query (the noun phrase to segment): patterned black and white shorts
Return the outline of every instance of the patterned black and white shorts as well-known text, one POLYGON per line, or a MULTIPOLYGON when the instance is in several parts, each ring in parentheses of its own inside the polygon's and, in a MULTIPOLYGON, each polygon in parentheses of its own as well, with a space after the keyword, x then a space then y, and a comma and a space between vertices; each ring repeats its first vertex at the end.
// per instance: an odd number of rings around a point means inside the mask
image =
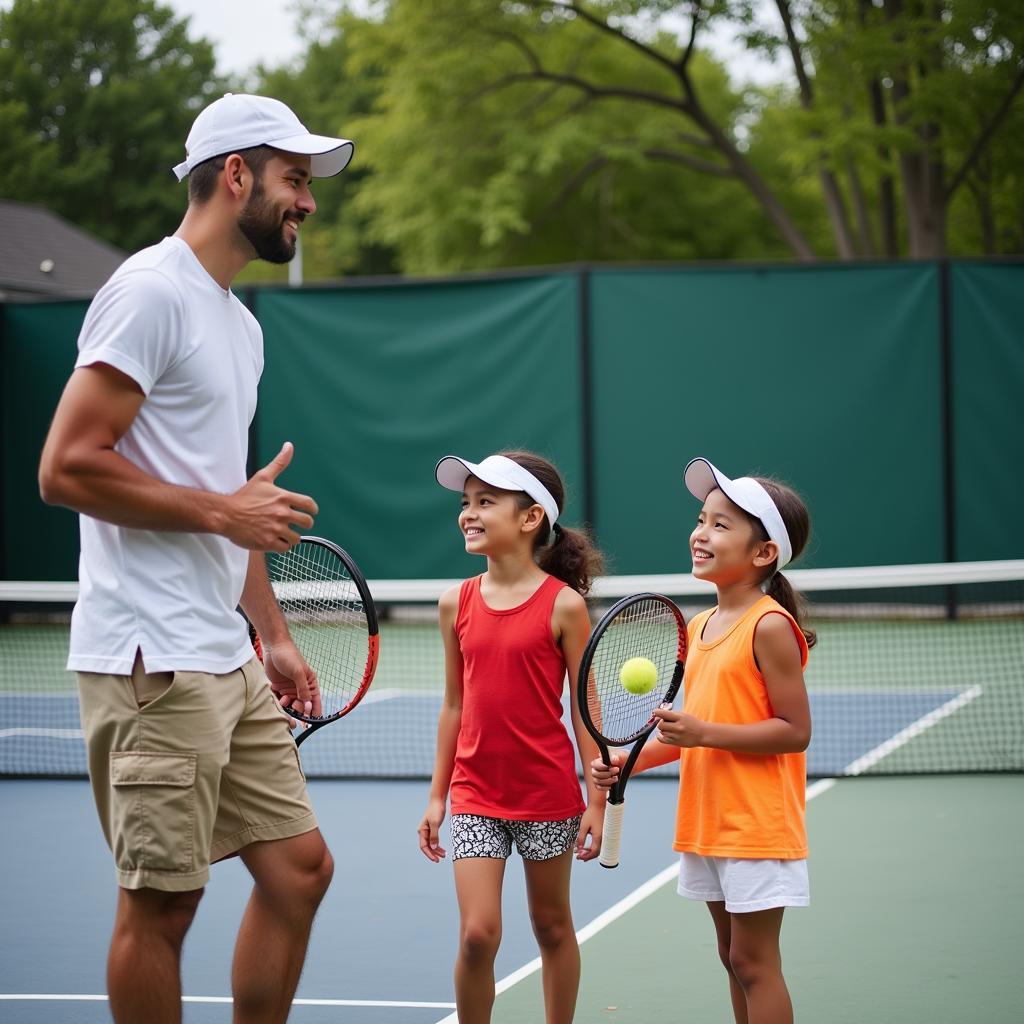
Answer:
POLYGON ((451 843, 454 859, 479 857, 505 859, 510 856, 513 840, 523 860, 540 861, 560 856, 573 847, 579 832, 582 815, 558 821, 528 821, 504 819, 462 813, 453 815, 450 821, 451 843))

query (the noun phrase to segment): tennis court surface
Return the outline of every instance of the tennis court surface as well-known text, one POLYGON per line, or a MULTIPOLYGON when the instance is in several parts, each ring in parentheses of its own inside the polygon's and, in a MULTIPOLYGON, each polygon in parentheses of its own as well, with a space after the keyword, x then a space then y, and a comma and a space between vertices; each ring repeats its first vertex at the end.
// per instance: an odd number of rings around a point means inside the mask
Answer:
MULTIPOLYGON (((1018 1021, 1024 994, 1016 953, 1023 940, 1024 879, 1018 864, 1024 826, 1024 561, 858 570, 806 570, 790 578, 810 598, 819 639, 807 673, 814 722, 810 794, 812 907, 789 913, 782 938, 799 1019, 818 1021, 1018 1021)), ((319 919, 292 1020, 424 1024, 453 1020, 451 971, 458 925, 449 864, 430 865, 416 849, 415 828, 424 806, 443 671, 433 601, 443 581, 370 583, 383 612, 380 667, 369 696, 352 716, 316 735, 302 750, 315 804, 339 867, 319 919)), ((114 902, 113 876, 84 781, 43 781, 85 775, 72 678, 64 671, 70 586, 0 584, 0 774, 6 824, 0 846, 3 878, 0 1022, 106 1021, 103 972, 114 902)), ((620 869, 581 864, 574 873, 574 911, 584 942, 584 974, 577 1021, 728 1020, 728 996, 705 911, 674 896, 670 842, 675 784, 665 776, 630 784, 620 869)), ((249 885, 239 864, 217 866, 184 953, 187 1022, 229 1021, 227 982, 231 945, 249 885)), ((511 862, 495 1024, 537 1021, 541 1002, 519 865, 511 862)), ((687 577, 621 577, 602 580, 595 611, 622 594, 650 590, 673 596, 688 615, 708 601, 687 577)))

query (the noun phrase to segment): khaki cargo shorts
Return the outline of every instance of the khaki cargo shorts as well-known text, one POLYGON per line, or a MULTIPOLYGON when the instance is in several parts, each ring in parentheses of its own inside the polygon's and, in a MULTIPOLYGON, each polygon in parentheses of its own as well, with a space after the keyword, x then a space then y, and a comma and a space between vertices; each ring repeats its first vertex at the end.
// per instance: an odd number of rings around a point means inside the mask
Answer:
POLYGON ((209 878, 209 865, 255 842, 293 837, 317 828, 288 719, 273 697, 259 661, 254 658, 237 670, 219 675, 197 672, 145 673, 139 659, 131 676, 78 673, 82 725, 87 745, 90 778, 103 831, 114 856, 120 886, 127 889, 149 888, 184 892, 204 887, 209 878))

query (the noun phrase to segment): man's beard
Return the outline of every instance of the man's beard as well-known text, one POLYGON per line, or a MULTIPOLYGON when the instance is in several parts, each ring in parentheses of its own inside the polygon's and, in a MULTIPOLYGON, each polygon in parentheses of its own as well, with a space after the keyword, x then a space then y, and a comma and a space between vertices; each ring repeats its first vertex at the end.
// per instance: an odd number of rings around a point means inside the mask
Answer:
MULTIPOLYGON (((261 182, 257 180, 249 200, 239 217, 238 224, 239 229, 252 246, 258 258, 276 264, 283 264, 293 260, 297 243, 286 236, 283 222, 285 218, 276 211, 271 203, 267 201, 261 182)), ((289 215, 297 221, 301 220, 301 215, 289 215)))

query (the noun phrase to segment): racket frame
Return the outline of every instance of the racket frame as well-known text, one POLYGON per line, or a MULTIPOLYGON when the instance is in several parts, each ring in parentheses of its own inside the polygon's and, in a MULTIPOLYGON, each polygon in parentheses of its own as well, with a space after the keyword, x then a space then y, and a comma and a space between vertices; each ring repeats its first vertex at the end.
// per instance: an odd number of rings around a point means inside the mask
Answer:
POLYGON ((676 620, 678 641, 676 663, 668 686, 664 691, 660 706, 671 705, 679 691, 683 678, 688 646, 686 622, 678 606, 667 597, 654 593, 642 592, 621 598, 606 611, 592 631, 582 654, 577 681, 578 704, 583 724, 597 744, 603 763, 607 766, 611 765, 610 748, 623 749, 628 743, 632 745, 625 762, 619 767, 619 775, 608 791, 600 861, 603 867, 614 868, 620 863, 618 856, 625 787, 637 760, 658 721, 654 716, 632 735, 614 743, 604 736, 593 721, 588 694, 591 669, 596 650, 607 629, 624 610, 643 601, 656 601, 665 605, 673 614, 676 620))
MULTIPOLYGON (((375 672, 379 656, 379 627, 375 605, 364 575, 348 552, 332 541, 318 536, 301 536, 298 544, 307 544, 321 547, 330 552, 342 562, 360 598, 366 618, 368 634, 368 652, 363 677, 356 692, 345 706, 332 714, 318 717, 305 715, 289 707, 281 707, 287 715, 306 726, 296 732, 295 739, 297 747, 319 729, 347 715, 358 705, 369 688, 375 672)), ((263 661, 262 644, 253 626, 250 622, 250 636, 258 657, 263 661)), ((292 549, 281 554, 286 558, 292 549)), ((275 590, 275 598, 280 602, 275 590)), ((271 580, 272 590, 275 583, 271 580)))

